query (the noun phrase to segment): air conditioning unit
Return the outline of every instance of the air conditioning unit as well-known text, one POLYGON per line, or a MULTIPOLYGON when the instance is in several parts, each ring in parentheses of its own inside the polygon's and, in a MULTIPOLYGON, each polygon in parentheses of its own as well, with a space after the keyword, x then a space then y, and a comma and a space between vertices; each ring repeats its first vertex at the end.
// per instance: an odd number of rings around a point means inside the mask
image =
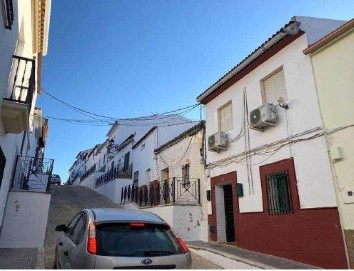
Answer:
POLYGON ((220 152, 218 151, 223 150, 227 149, 228 145, 228 139, 227 134, 222 132, 218 132, 218 133, 212 135, 208 137, 208 149, 209 151, 213 151, 220 152))
POLYGON ((265 127, 271 126, 275 126, 277 117, 276 109, 274 105, 269 103, 266 103, 254 110, 250 112, 250 124, 251 128, 262 131, 265 127))

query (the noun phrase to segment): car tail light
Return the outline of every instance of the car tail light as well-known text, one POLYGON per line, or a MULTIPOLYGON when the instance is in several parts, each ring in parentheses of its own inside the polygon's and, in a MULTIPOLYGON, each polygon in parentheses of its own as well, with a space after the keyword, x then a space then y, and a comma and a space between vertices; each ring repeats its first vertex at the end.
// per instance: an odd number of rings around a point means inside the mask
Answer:
POLYGON ((143 223, 130 223, 129 225, 132 227, 143 227, 146 225, 143 223))
POLYGON ((188 248, 181 238, 177 237, 177 239, 184 253, 186 253, 190 250, 188 248))
POLYGON ((97 253, 97 249, 96 232, 95 225, 92 223, 90 223, 89 228, 89 232, 87 246, 87 251, 91 254, 95 254, 97 253))

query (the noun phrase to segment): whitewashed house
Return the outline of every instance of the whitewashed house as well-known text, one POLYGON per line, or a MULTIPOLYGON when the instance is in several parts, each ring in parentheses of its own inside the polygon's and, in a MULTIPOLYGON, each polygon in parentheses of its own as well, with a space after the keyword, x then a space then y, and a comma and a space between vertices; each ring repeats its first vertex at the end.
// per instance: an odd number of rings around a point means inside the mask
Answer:
POLYGON ((97 146, 88 152, 85 164, 87 172, 82 175, 80 184, 95 190, 127 208, 144 208, 161 216, 174 228, 177 234, 186 240, 207 240, 207 226, 204 163, 200 156, 203 145, 204 123, 194 122, 179 115, 164 115, 151 117, 132 122, 116 122, 109 131, 105 143, 97 146), (170 156, 170 148, 176 148, 170 158, 182 156, 184 164, 178 169, 171 166, 170 178, 165 176, 167 166, 160 161, 161 154, 170 156), (170 187, 165 192, 170 194, 167 198, 163 196, 163 185, 170 187), (188 152, 182 151, 184 147, 188 147, 188 152), (186 140, 192 143, 184 146, 186 140), (172 180, 175 191, 172 193, 172 180), (188 166, 190 174, 186 175, 188 166), (182 172, 186 173, 183 179, 182 172))
POLYGON ((316 87, 310 57, 304 54, 303 50, 343 24, 343 21, 305 17, 295 17, 197 98, 198 102, 204 104, 206 112, 207 165, 208 189, 210 194, 209 217, 209 238, 213 241, 233 243, 243 248, 282 257, 326 268, 346 268, 347 264, 331 171, 316 92, 316 87))
POLYGON ((41 69, 42 57, 47 54, 48 39, 51 5, 51 0, 31 0, 25 1, 8 0, 0 2, 0 15, 2 19, 0 25, 0 93, 1 112, 0 125, 0 226, 1 232, 0 247, 39 247, 44 245, 45 228, 49 207, 50 195, 46 193, 53 166, 53 160, 44 158, 45 143, 48 132, 48 120, 42 117, 42 110, 36 106, 37 97, 41 92, 41 69))

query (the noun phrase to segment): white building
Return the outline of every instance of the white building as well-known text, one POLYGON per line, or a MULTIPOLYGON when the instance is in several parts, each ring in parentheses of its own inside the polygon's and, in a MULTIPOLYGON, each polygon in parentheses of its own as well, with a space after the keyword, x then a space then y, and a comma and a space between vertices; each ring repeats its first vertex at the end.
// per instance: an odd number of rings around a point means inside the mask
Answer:
POLYGON ((196 99, 206 107, 206 136, 208 141, 207 164, 208 188, 211 196, 209 210, 209 236, 211 240, 221 242, 234 242, 237 246, 327 268, 345 268, 347 265, 331 170, 329 162, 310 57, 302 53, 305 49, 345 22, 341 21, 304 17, 295 17, 288 23, 196 99))
POLYGON ((36 107, 36 100, 41 91, 41 58, 47 54, 48 37, 51 5, 51 0, 30 0, 26 1, 9 0, 0 2, 1 9, 0 40, 0 97, 1 107, 0 130, 1 178, 0 189, 0 224, 1 230, 0 247, 39 247, 44 245, 45 228, 49 205, 50 195, 46 193, 53 165, 53 160, 44 158, 45 141, 48 133, 48 121, 42 117, 42 110, 36 107))
POLYGON ((202 142, 200 135, 204 129, 204 125, 189 120, 179 115, 163 115, 150 117, 132 121, 116 122, 107 134, 107 140, 102 144, 97 146, 88 152, 85 160, 86 172, 81 176, 79 184, 95 190, 127 208, 138 208, 142 207, 156 213, 165 219, 176 231, 182 237, 186 240, 207 240, 206 228, 207 222, 206 209, 202 210, 202 200, 206 207, 205 193, 204 166, 201 162, 200 153, 202 142), (163 186, 162 181, 166 180, 163 175, 168 166, 161 164, 159 151, 155 153, 160 147, 165 146, 160 150, 165 154, 170 155, 169 151, 175 143, 177 147, 170 159, 176 156, 187 155, 184 161, 187 165, 186 159, 191 159, 190 179, 192 183, 188 192, 188 186, 182 186, 181 180, 182 172, 182 165, 179 171, 171 167, 169 186, 171 188, 173 176, 175 179, 176 195, 175 201, 164 202, 160 190, 163 186), (194 139, 187 154, 178 150, 190 138, 194 139), (137 189, 137 195, 133 201, 132 188, 137 189), (180 135, 185 135, 179 141, 174 138, 180 135), (185 196, 194 194, 191 198, 185 196), (204 189, 204 193, 199 191, 204 189), (197 158, 196 163, 193 159, 197 158), (141 200, 137 201, 138 196, 141 200))

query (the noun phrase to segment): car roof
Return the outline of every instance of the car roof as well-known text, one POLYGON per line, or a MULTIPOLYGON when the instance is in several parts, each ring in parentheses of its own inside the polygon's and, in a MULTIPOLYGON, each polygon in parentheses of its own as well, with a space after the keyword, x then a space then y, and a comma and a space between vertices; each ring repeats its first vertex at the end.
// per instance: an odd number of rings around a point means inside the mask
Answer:
POLYGON ((94 208, 90 210, 94 213, 95 221, 96 223, 111 222, 127 222, 136 221, 149 223, 166 224, 166 222, 156 215, 152 213, 143 211, 133 210, 128 210, 120 208, 94 208))

